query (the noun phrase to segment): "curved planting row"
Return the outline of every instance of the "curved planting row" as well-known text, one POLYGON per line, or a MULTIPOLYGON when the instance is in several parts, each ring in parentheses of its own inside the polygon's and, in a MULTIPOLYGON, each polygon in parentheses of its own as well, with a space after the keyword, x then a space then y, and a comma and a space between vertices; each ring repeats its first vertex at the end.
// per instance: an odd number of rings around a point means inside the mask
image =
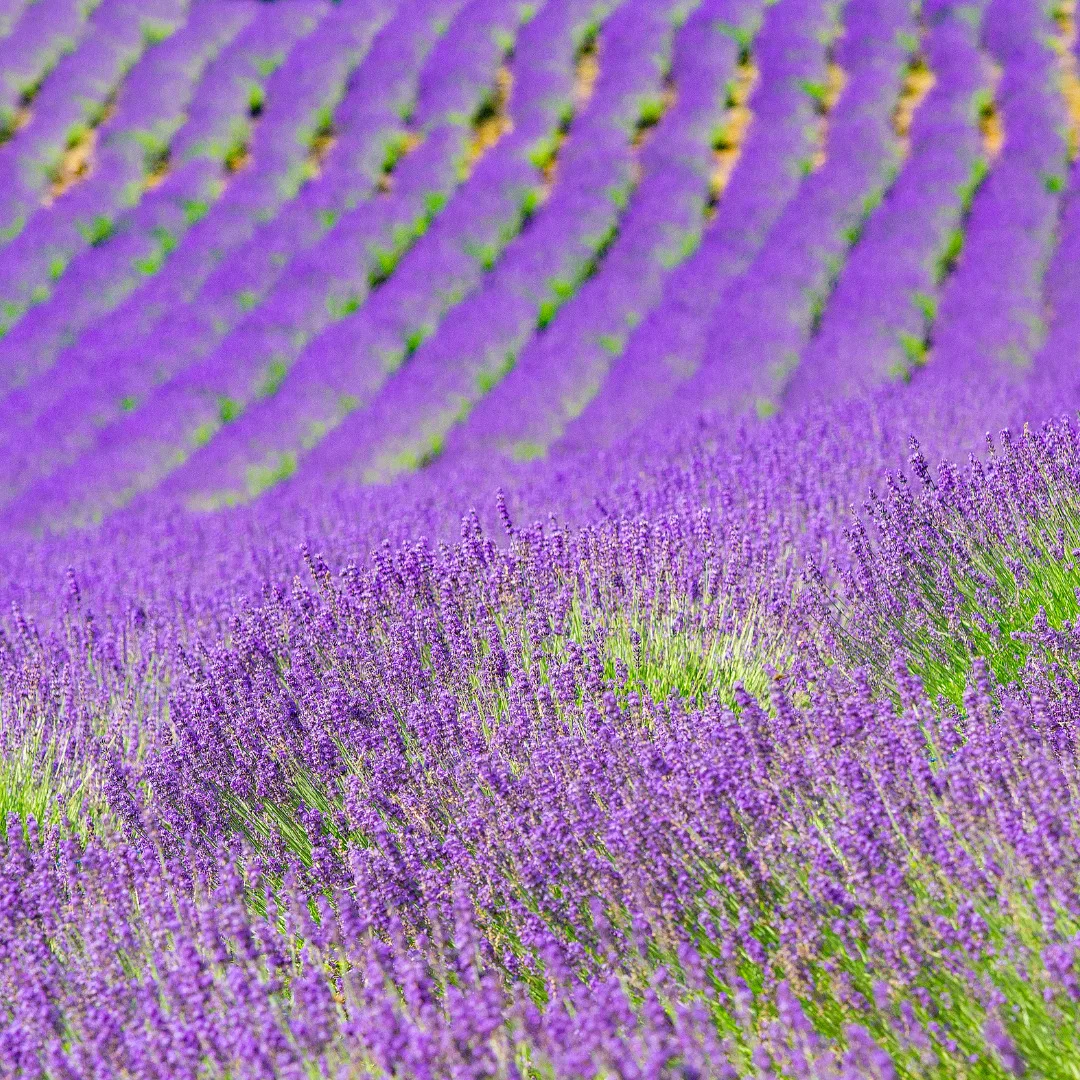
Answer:
MULTIPOLYGON (((324 248, 321 294, 317 277, 312 289, 309 269, 296 267, 306 286, 301 294, 285 275, 280 295, 288 295, 309 326, 309 334, 326 327, 307 344, 303 354, 315 355, 336 341, 335 355, 353 356, 341 347, 342 339, 373 326, 385 358, 373 357, 379 365, 401 361, 412 339, 474 285, 521 224, 538 197, 542 176, 538 161, 565 118, 565 109, 572 101, 575 40, 586 34, 596 4, 552 9, 551 18, 564 26, 564 97, 551 98, 550 39, 543 22, 527 47, 524 40, 515 58, 529 72, 508 105, 513 124, 520 109, 523 125, 473 164, 471 177, 402 260, 394 248, 416 232, 417 199, 403 183, 399 199, 394 184, 376 214, 354 215, 341 227, 345 238, 354 242, 360 259, 351 272, 340 261, 341 249, 332 230, 324 248), (348 294, 336 298, 342 320, 335 326, 335 290, 351 285, 359 297, 367 286, 378 284, 369 302, 354 316, 348 294), (397 239, 382 213, 399 214, 397 239)), ((183 373, 116 430, 117 453, 126 453, 134 466, 165 472, 177 465, 176 452, 195 449, 266 387, 268 379, 279 381, 306 340, 259 326, 257 311, 218 347, 237 362, 225 365, 215 353, 183 373), (162 446, 156 463, 145 451, 150 442, 162 446), (174 435, 163 434, 162 419, 173 425, 174 435), (266 340, 270 338, 276 354, 266 355, 266 340)), ((447 131, 432 130, 434 153, 452 153, 458 128, 471 117, 468 111, 450 118, 447 131)), ((504 20, 506 34, 521 19, 519 4, 484 4, 504 20)), ((430 167, 431 153, 423 146, 403 161, 402 170, 421 173, 430 167)), ((460 46, 475 65, 475 48, 468 40, 476 21, 473 11, 460 46)), ((445 57, 433 56, 433 64, 457 70, 449 37, 445 57)), ((114 485, 117 477, 102 469, 102 484, 114 485)), ((435 211, 449 192, 428 191, 435 198, 435 211)), ((477 109, 486 90, 476 83, 477 109)), ((443 95, 431 97, 431 109, 443 95)))
MULTIPOLYGON (((166 305, 201 266, 195 257, 177 258, 170 263, 170 275, 156 279, 158 298, 136 264, 137 256, 168 255, 182 236, 201 220, 234 178, 227 162, 246 144, 253 121, 274 123, 285 102, 280 92, 263 108, 264 84, 296 41, 313 31, 322 12, 317 4, 297 4, 272 9, 284 14, 255 21, 209 66, 188 108, 186 121, 158 159, 169 163, 162 180, 142 193, 135 208, 104 221, 89 247, 84 249, 55 286, 51 298, 3 339, 5 383, 10 390, 34 384, 42 373, 51 371, 64 346, 75 346, 67 356, 76 368, 85 354, 72 339, 91 319, 117 307, 117 317, 106 320, 98 337, 86 342, 95 355, 125 327, 128 334, 166 305), (258 102, 258 117, 250 116, 258 102), (126 293, 135 294, 123 305, 126 293), (131 318, 137 309, 142 319, 131 318)), ((43 227, 79 223, 79 203, 69 209, 69 200, 107 198, 117 192, 100 191, 93 172, 42 218, 43 227)), ((198 238, 222 235, 221 225, 211 232, 213 222, 198 229, 185 246, 184 256, 198 238)), ((288 69, 276 80, 283 91, 291 80, 288 69)))
MULTIPOLYGON (((673 4, 687 58, 660 62, 661 83, 620 89, 589 29, 605 19, 604 6, 426 3, 393 12, 373 4, 332 11, 298 3, 262 10, 201 4, 177 33, 143 35, 144 58, 129 73, 132 87, 183 65, 184 74, 146 117, 147 94, 125 98, 123 81, 95 137, 87 173, 34 211, 6 250, 13 324, 0 347, 8 393, 0 407, 10 428, 2 480, 13 518, 64 520, 102 513, 172 477, 161 495, 206 507, 252 498, 302 467, 380 482, 444 454, 475 461, 494 451, 522 461, 562 448, 617 441, 652 416, 661 424, 703 405, 760 413, 909 376, 952 379, 965 357, 1011 356, 1021 379, 1056 320, 1044 301, 1043 277, 1067 216, 1059 208, 1069 175, 1061 52, 1074 47, 1040 4, 997 0, 984 6, 770 5, 673 4), (272 32, 275 17, 286 33, 309 34, 307 57, 329 49, 342 66, 323 65, 309 102, 282 99, 306 53, 247 97, 247 119, 213 149, 194 135, 201 68, 210 76, 247 37, 272 32), (573 58, 528 60, 534 42, 570 42, 602 75, 588 111, 618 119, 620 91, 636 101, 623 150, 588 129, 561 149, 573 58), (588 141, 626 205, 574 205, 575 153, 588 141), (734 154, 728 149, 725 116, 743 113, 734 154), (223 167, 188 171, 197 147, 223 167), (469 248, 437 268, 446 241, 469 248), (523 48, 503 63, 524 19, 523 48), (373 45, 340 103, 345 78, 373 45)), ((48 115, 25 123, 4 149, 11 163, 50 144, 48 115)), ((112 7, 94 11, 66 64, 98 55, 112 7)), ((62 98, 61 69, 42 81, 42 105, 62 98)), ((665 24, 665 9, 649 6, 642 27, 665 24)))
MULTIPOLYGON (((1074 47, 1063 24, 1031 0, 919 8, 873 1, 646 4, 638 14, 600 3, 427 0, 398 9, 374 1, 330 7, 297 0, 265 8, 205 3, 141 39, 145 54, 109 98, 82 173, 36 208, 0 255, 12 325, 0 345, 5 435, 0 490, 12 520, 84 521, 150 490, 203 508, 250 499, 301 469, 381 482, 442 456, 474 462, 494 452, 512 461, 621 439, 644 422, 665 424, 701 406, 760 413, 916 375, 953 380, 964 356, 1009 355, 1025 372, 1050 329, 1042 284, 1063 223, 1068 117, 1061 55, 1074 47), (256 76, 238 74, 262 35, 267 49, 256 76), (236 95, 228 101, 204 89, 232 77, 236 95), (171 71, 168 94, 139 92, 171 71)), ((0 151, 0 165, 45 152, 56 124, 28 120, 0 151)), ((89 20, 67 63, 76 72, 126 8, 112 0, 89 20)), ((64 97, 60 68, 42 82, 41 103, 64 97)))
MULTIPOLYGON (((120 225, 116 219, 144 194, 146 187, 163 179, 160 169, 167 160, 170 137, 183 124, 194 90, 209 65, 251 19, 251 7, 241 4, 231 8, 198 8, 181 29, 153 48, 128 73, 106 119, 89 131, 76 126, 66 140, 71 144, 48 205, 30 216, 14 241, 0 252, 7 323, 15 323, 29 306, 45 302, 74 258, 88 247, 102 245, 120 225)), ((11 338, 31 350, 38 344, 29 329, 41 319, 48 320, 47 308, 11 338)), ((61 297, 71 289, 68 280, 59 286, 61 297)), ((35 108, 35 126, 41 114, 35 108)))
POLYGON ((837 12, 825 4, 804 5, 802 11, 780 6, 767 9, 762 29, 749 48, 758 72, 756 85, 747 103, 750 119, 737 159, 697 249, 668 275, 659 301, 632 330, 595 397, 570 426, 565 439, 572 444, 581 430, 587 441, 609 442, 641 422, 661 399, 698 367, 705 346, 708 321, 727 285, 745 271, 781 212, 798 190, 805 163, 813 158, 821 132, 815 122, 826 103, 829 72, 826 42, 838 30, 837 12))

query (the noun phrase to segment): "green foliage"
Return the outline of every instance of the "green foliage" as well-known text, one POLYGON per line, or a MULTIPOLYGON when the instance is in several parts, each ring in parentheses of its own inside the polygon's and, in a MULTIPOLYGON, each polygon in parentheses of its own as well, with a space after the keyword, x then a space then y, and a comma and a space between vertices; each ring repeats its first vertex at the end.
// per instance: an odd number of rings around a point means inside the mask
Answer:
POLYGON ((968 179, 959 187, 958 192, 960 197, 962 210, 965 215, 970 212, 971 207, 974 197, 989 173, 989 165, 983 157, 979 157, 973 162, 968 179))
POLYGON ((436 434, 429 437, 422 437, 418 444, 388 453, 378 459, 364 471, 363 480, 365 484, 385 484, 401 474, 418 470, 427 466, 441 455, 445 447, 445 435, 436 434))
POLYGON ((829 85, 822 81, 801 80, 799 84, 801 90, 810 98, 816 109, 820 112, 825 112, 829 95, 829 85))
POLYGON ((65 140, 65 149, 71 150, 87 137, 90 131, 90 127, 86 124, 82 123, 76 123, 69 128, 65 140))
POLYGON ((917 34, 904 31, 897 32, 897 43, 902 52, 910 56, 916 55, 920 47, 920 40, 917 34))
POLYGON ((912 301, 917 310, 921 313, 926 323, 930 326, 935 321, 937 313, 937 299, 932 295, 917 291, 912 296, 912 301))
POLYGON ((654 612, 646 606, 631 606, 627 612, 618 612, 607 619, 604 655, 606 672, 614 680, 616 659, 626 665, 628 677, 622 693, 635 690, 663 702, 675 694, 686 702, 701 704, 715 693, 730 701, 736 684, 742 684, 751 694, 767 694, 769 682, 758 640, 758 631, 752 620, 742 622, 729 634, 711 632, 694 605, 676 601, 669 607, 654 612))
POLYGON ((953 228, 949 233, 944 246, 939 256, 935 270, 935 280, 939 283, 955 269, 964 245, 964 231, 960 228, 953 228))
POLYGON ((279 52, 256 58, 255 63, 256 69, 260 77, 264 79, 270 76, 281 64, 284 60, 285 56, 284 52, 279 52))
POLYGON ((746 27, 724 22, 717 22, 714 27, 718 32, 732 40, 738 47, 740 51, 740 57, 743 63, 749 59, 749 53, 753 40, 756 27, 746 27))
POLYGON ((670 270, 682 263, 694 253, 700 245, 702 236, 701 231, 696 228, 691 229, 673 229, 666 243, 657 251, 656 256, 658 262, 666 270, 670 270))
POLYGON ((31 817, 39 826, 58 825, 68 831, 83 835, 89 822, 102 812, 97 798, 94 772, 90 764, 76 757, 74 739, 70 733, 57 733, 47 729, 42 720, 30 720, 27 730, 0 752, 0 836, 6 836, 9 815, 15 815, 24 823, 31 817))
POLYGON ((609 188, 606 193, 616 208, 620 212, 625 211, 628 205, 632 189, 632 185, 628 180, 627 182, 609 188))
POLYGON ((553 321, 559 309, 574 292, 577 284, 572 280, 555 278, 548 282, 549 295, 539 306, 537 318, 537 328, 542 331, 553 321))
POLYGON ((300 134, 301 145, 307 146, 317 140, 329 137, 334 133, 333 118, 333 113, 330 105, 322 105, 317 108, 309 124, 300 134))
POLYGON ((290 451, 277 455, 276 459, 271 465, 257 465, 248 467, 246 475, 246 485, 249 496, 255 497, 295 473, 297 466, 297 454, 290 451))
POLYGON ((89 222, 80 224, 79 229, 86 242, 92 246, 100 246, 107 242, 116 232, 116 225, 110 218, 104 215, 97 215, 89 222))
POLYGON ((425 324, 410 332, 406 337, 405 342, 405 355, 408 357, 413 355, 430 335, 434 332, 434 328, 429 324, 425 324))
POLYGON ((851 248, 855 246, 862 234, 865 224, 865 220, 861 220, 844 229, 842 235, 846 247, 851 248))
POLYGON ((557 135, 552 134, 542 137, 530 149, 528 155, 529 160, 538 170, 543 171, 549 168, 554 162, 558 153, 560 141, 557 135))
POLYGON ((940 695, 959 707, 976 658, 982 659, 998 685, 1007 686, 1018 678, 1034 649, 1052 651, 1044 657, 1061 673, 1080 680, 1065 652, 1057 653, 1053 634, 1080 617, 1080 559, 1060 553, 1080 549, 1080 507, 1054 500, 1035 521, 1016 522, 1024 542, 1004 543, 985 528, 977 529, 955 513, 935 524, 935 549, 925 557, 913 553, 905 562, 907 600, 902 612, 889 618, 875 632, 876 646, 863 636, 848 641, 851 659, 869 660, 884 678, 896 641, 901 644, 910 666, 933 699, 940 695))
POLYGON ((281 359, 275 358, 269 363, 264 380, 257 391, 257 396, 266 398, 274 395, 283 383, 288 371, 288 364, 281 359))
POLYGON ((978 120, 985 120, 993 114, 995 107, 993 93, 989 88, 984 87, 976 91, 971 100, 973 119, 978 120))
POLYGON ((400 256, 395 251, 382 248, 376 248, 371 251, 371 256, 373 264, 368 276, 369 287, 375 288, 389 278, 396 266, 400 256))
POLYGON ((625 342, 625 337, 621 335, 601 335, 598 339, 599 344, 610 356, 617 356, 622 352, 625 342))
POLYGON ((381 168, 384 174, 390 174, 395 168, 407 151, 410 144, 410 138, 408 132, 400 131, 393 134, 387 141, 384 149, 383 160, 381 168))
POLYGON ((541 202, 541 192, 536 188, 527 188, 523 195, 521 202, 520 211, 521 223, 523 224, 533 217, 541 202))
POLYGON ((171 24, 164 22, 156 22, 151 19, 142 24, 142 35, 145 46, 150 47, 159 44, 167 39, 172 33, 174 28, 171 24))
POLYGON ((209 203, 202 200, 186 200, 183 205, 185 221, 188 226, 191 226, 206 216, 210 208, 209 203))
POLYGON ((197 427, 194 432, 192 438, 193 445, 197 448, 204 446, 210 442, 216 430, 216 425, 210 422, 205 422, 197 427))
POLYGON ((469 241, 464 245, 467 254, 478 262, 485 271, 489 271, 493 268, 501 248, 496 243, 481 243, 469 241))
POLYGON ((242 405, 235 400, 227 396, 222 396, 218 398, 218 417, 221 424, 226 424, 236 419, 242 411, 242 405))
POLYGON ((496 368, 480 370, 476 377, 476 385, 478 393, 482 396, 486 394, 498 384, 513 367, 516 360, 516 352, 512 350, 507 352, 501 363, 496 368))
POLYGON ((134 260, 133 264, 136 270, 145 275, 151 275, 158 272, 163 265, 166 258, 176 246, 176 238, 162 226, 154 230, 154 236, 157 241, 157 246, 149 255, 141 259, 134 260))
POLYGON ((666 104, 664 98, 660 95, 649 95, 642 100, 635 125, 637 132, 641 133, 656 125, 664 115, 666 104))
POLYGON ((8 227, 0 229, 0 242, 7 242, 16 237, 22 230, 25 226, 26 219, 24 215, 19 215, 8 227))
POLYGON ((544 444, 535 441, 524 440, 514 443, 511 449, 511 455, 516 461, 527 462, 539 459, 545 456, 547 448, 544 444))
POLYGON ((246 312, 250 311, 257 305, 259 298, 258 294, 252 290, 242 290, 236 294, 236 299, 237 305, 241 311, 246 312))
POLYGON ((902 331, 899 335, 900 344, 908 361, 911 366, 919 366, 925 363, 928 350, 928 343, 923 336, 902 331))
POLYGON ((537 330, 544 330, 553 320, 558 310, 559 305, 558 302, 552 299, 547 299, 542 302, 538 310, 537 323, 537 330))
POLYGON ((344 318, 358 310, 361 305, 361 299, 356 293, 350 293, 343 297, 327 296, 327 309, 331 319, 336 320, 344 318))

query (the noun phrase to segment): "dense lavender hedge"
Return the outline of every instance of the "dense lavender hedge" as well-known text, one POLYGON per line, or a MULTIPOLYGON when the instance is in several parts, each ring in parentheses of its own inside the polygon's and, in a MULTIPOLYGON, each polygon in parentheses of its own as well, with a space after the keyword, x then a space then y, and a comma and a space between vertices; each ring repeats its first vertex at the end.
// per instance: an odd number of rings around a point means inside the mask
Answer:
POLYGON ((1080 1077, 1080 438, 1076 335, 1080 100, 1073 4, 1023 0, 276 0, 0 0, 0 1077, 727 1078, 1080 1077))

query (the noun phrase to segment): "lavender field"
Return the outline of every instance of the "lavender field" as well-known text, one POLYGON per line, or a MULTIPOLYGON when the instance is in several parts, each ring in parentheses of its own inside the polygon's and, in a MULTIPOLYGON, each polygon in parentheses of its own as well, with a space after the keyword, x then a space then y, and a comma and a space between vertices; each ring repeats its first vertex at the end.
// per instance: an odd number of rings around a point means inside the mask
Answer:
POLYGON ((592 1080, 1080 1079, 1080 46, 1074 0, 0 0, 0 1077, 33 1080, 592 1080))

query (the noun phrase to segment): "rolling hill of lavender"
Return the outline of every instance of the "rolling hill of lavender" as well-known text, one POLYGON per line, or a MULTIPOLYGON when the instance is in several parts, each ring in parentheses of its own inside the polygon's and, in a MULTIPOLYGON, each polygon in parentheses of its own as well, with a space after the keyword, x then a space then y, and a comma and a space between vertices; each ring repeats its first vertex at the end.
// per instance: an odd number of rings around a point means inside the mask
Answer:
POLYGON ((0 0, 0 1078, 35 1080, 983 1080, 1080 1080, 1080 56, 1074 0, 0 0))

